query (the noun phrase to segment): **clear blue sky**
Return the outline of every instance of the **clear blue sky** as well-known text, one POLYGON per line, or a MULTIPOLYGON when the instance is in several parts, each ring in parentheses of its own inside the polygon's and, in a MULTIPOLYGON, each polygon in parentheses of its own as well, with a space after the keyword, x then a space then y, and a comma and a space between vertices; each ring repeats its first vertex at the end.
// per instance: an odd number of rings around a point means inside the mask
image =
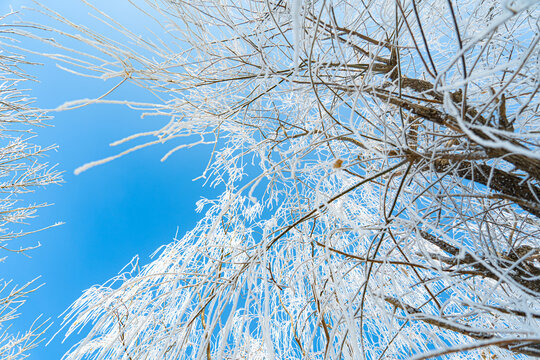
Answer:
MULTIPOLYGON (((22 284, 40 275, 38 282, 45 285, 32 295, 21 309, 22 317, 14 323, 12 331, 22 331, 40 314, 55 321, 45 338, 45 342, 58 330, 60 322, 57 317, 86 289, 95 284, 103 283, 113 276, 136 255, 140 255, 142 265, 149 262, 149 255, 162 245, 171 242, 178 228, 180 236, 192 227, 201 215, 194 212, 195 202, 203 196, 210 197, 217 191, 202 186, 202 181, 191 181, 201 174, 206 164, 211 148, 206 146, 178 152, 164 163, 159 162, 162 155, 178 143, 151 147, 75 176, 73 170, 84 163, 115 154, 120 150, 107 146, 111 142, 140 131, 155 130, 167 120, 152 118, 141 120, 137 112, 119 106, 99 105, 56 114, 51 123, 54 127, 37 129, 38 137, 35 141, 43 145, 57 144, 60 148, 46 160, 63 170, 65 183, 60 186, 51 186, 30 195, 34 202, 47 202, 55 204, 40 211, 38 218, 34 219, 33 226, 45 226, 61 220, 67 224, 37 234, 24 240, 27 245, 39 242, 43 245, 30 253, 31 258, 11 254, 5 263, 0 265, 0 278, 13 278, 15 283, 22 284)), ((34 58, 45 63, 43 67, 26 69, 41 80, 39 84, 27 84, 40 107, 47 108, 55 107, 68 100, 98 96, 114 84, 80 78, 57 69, 52 62, 34 58)), ((144 19, 131 10, 126 0, 95 0, 91 2, 108 9, 115 18, 136 28, 144 25, 144 19)), ((63 336, 61 332, 46 348, 43 344, 31 352, 31 358, 40 360, 59 359, 73 342, 61 343, 63 336)), ((47 0, 46 5, 79 22, 87 22, 87 11, 77 1, 47 0)), ((128 85, 111 96, 110 99, 131 98, 144 99, 149 95, 128 85)), ((0 8, 4 14, 11 4, 15 9, 22 5, 24 1, 0 0, 0 8)), ((33 43, 24 46, 37 46, 33 43)))

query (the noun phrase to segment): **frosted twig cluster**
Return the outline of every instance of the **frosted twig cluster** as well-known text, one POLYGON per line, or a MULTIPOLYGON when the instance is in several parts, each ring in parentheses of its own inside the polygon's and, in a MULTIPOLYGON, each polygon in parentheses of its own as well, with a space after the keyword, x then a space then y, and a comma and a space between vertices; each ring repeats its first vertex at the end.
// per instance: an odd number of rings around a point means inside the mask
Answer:
MULTIPOLYGON (((3 254, 0 258, 0 267, 9 254, 25 254, 40 244, 30 245, 21 238, 45 229, 28 229, 27 222, 36 216, 37 209, 48 205, 29 202, 25 194, 61 181, 60 173, 47 164, 39 161, 54 146, 43 148, 32 143, 32 126, 42 126, 48 117, 44 111, 32 107, 32 101, 24 87, 33 79, 26 74, 24 67, 31 65, 23 56, 15 52, 16 44, 13 34, 19 31, 20 27, 9 24, 16 15, 11 13, 0 16, 1 25, 0 29, 0 200, 0 250, 3 254)), ((20 307, 28 295, 37 289, 34 279, 21 286, 13 285, 10 279, 0 279, 0 358, 8 360, 22 359, 29 356, 29 351, 41 341, 40 337, 44 332, 47 326, 45 321, 37 319, 25 332, 14 334, 10 328, 12 321, 19 316, 20 307)))

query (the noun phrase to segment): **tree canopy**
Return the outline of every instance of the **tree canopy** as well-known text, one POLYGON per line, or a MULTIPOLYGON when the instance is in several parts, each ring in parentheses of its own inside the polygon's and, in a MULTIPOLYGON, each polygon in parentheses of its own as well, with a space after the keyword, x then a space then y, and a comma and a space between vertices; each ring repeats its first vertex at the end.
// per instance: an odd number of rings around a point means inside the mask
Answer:
POLYGON ((204 144, 214 144, 201 180, 224 191, 218 198, 201 200, 196 207, 205 214, 194 229, 158 251, 150 263, 141 267, 136 263, 106 284, 88 289, 64 316, 68 335, 85 327, 87 336, 66 355, 65 359, 270 359, 313 358, 336 359, 430 358, 446 354, 451 358, 540 356, 540 244, 540 214, 539 23, 540 7, 537 1, 400 1, 158 0, 135 3, 158 28, 153 37, 142 37, 94 7, 93 12, 116 31, 114 36, 94 32, 43 6, 39 11, 59 22, 56 28, 41 27, 40 38, 57 49, 49 54, 70 71, 99 79, 115 79, 115 85, 102 97, 65 103, 58 111, 98 103, 115 103, 139 109, 143 117, 168 117, 170 123, 154 131, 134 135, 113 144, 141 141, 128 150, 77 168, 78 173, 150 145, 173 144, 162 160, 182 155, 179 149, 204 144), (128 81, 148 90, 148 102, 115 99, 115 90, 128 81))

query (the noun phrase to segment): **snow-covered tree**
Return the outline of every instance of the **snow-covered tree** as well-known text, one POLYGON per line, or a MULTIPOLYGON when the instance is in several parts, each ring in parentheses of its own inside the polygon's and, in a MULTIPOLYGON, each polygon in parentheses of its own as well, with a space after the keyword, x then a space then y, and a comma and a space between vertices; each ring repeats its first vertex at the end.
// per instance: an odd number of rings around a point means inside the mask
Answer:
MULTIPOLYGON (((40 244, 29 244, 22 238, 43 229, 27 229, 27 222, 36 215, 37 210, 48 204, 36 204, 29 200, 27 194, 35 190, 61 181, 60 173, 39 160, 53 147, 43 148, 32 143, 33 133, 32 128, 43 125, 48 118, 46 113, 32 106, 32 101, 24 87, 33 79, 25 73, 24 68, 30 65, 22 56, 13 51, 16 46, 14 36, 22 29, 8 24, 15 13, 11 12, 0 17, 0 101, 0 251, 5 254, 0 259, 0 263, 5 262, 8 253, 25 254, 40 244)), ((9 327, 19 315, 20 306, 24 303, 27 295, 36 289, 36 281, 32 280, 21 286, 13 285, 11 279, 0 279, 0 358, 8 360, 21 359, 29 357, 29 351, 37 345, 46 327, 46 323, 38 319, 25 332, 14 334, 9 327)), ((6 276, 4 271, 2 276, 6 276)))
POLYGON ((98 98, 66 102, 59 111, 95 103, 117 103, 139 109, 144 117, 169 117, 167 126, 118 141, 112 145, 133 142, 131 149, 78 168, 77 173, 152 144, 173 144, 162 160, 181 155, 180 148, 213 143, 207 168, 201 176, 206 185, 224 189, 218 198, 201 200, 196 207, 205 214, 194 229, 158 250, 150 263, 141 267, 135 262, 107 284, 91 288, 67 310, 64 320, 68 335, 85 327, 87 336, 67 353, 65 359, 381 359, 430 358, 445 354, 452 358, 498 358, 540 356, 540 120, 539 116, 540 62, 540 6, 536 0, 365 0, 159 0, 132 3, 147 14, 154 36, 141 36, 95 8, 90 9, 116 32, 105 36, 42 7, 40 11, 60 24, 38 35, 56 49, 48 55, 70 71, 99 79, 115 79, 110 91, 98 98), (115 89, 129 82, 148 90, 147 102, 115 98, 115 89))

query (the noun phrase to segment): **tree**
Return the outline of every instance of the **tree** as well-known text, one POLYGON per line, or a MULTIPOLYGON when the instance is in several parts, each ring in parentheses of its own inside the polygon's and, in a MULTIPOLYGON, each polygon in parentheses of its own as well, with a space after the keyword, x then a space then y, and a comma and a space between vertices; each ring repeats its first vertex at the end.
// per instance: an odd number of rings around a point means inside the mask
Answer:
MULTIPOLYGON (((14 35, 22 29, 7 23, 16 13, 12 12, 1 17, 0 40, 2 47, 0 54, 0 228, 0 248, 5 253, 25 254, 40 245, 27 245, 21 242, 23 237, 45 229, 25 230, 24 224, 35 216, 38 209, 48 205, 31 203, 26 194, 50 184, 55 184, 61 182, 61 174, 46 163, 38 162, 47 152, 53 150, 54 146, 43 148, 30 142, 33 137, 32 127, 43 126, 49 118, 44 111, 32 107, 32 99, 28 97, 28 91, 22 88, 23 84, 33 79, 24 72, 23 67, 30 65, 24 57, 14 52, 14 35)), ((13 285, 10 279, 0 279, 0 358, 12 360, 29 357, 29 351, 41 341, 40 337, 47 328, 46 322, 36 320, 24 333, 12 334, 10 328, 12 321, 19 317, 19 307, 24 303, 27 295, 36 290, 35 279, 21 286, 13 285)), ((0 262, 4 262, 8 256, 2 256, 0 262)))
POLYGON ((153 37, 141 37, 94 7, 93 11, 118 32, 108 37, 71 22, 44 6, 40 11, 60 22, 57 28, 43 28, 42 40, 62 50, 48 55, 80 75, 117 81, 102 97, 65 103, 59 111, 96 103, 118 103, 142 110, 142 116, 168 117, 169 124, 150 133, 135 134, 112 145, 148 139, 114 156, 85 165, 77 173, 150 145, 177 142, 162 160, 184 147, 213 143, 208 165, 201 177, 207 184, 224 189, 219 199, 201 199, 196 208, 206 214, 193 230, 158 251, 152 262, 140 268, 137 261, 107 284, 88 289, 66 314, 67 336, 89 325, 86 337, 66 354, 65 359, 257 359, 319 358, 374 359, 448 356, 452 358, 498 358, 540 356, 540 252, 539 45, 539 4, 535 1, 353 1, 247 0, 239 1, 171 0, 136 3, 162 31, 153 37), (151 99, 145 103, 114 98, 114 90, 128 81, 146 89, 151 99))

